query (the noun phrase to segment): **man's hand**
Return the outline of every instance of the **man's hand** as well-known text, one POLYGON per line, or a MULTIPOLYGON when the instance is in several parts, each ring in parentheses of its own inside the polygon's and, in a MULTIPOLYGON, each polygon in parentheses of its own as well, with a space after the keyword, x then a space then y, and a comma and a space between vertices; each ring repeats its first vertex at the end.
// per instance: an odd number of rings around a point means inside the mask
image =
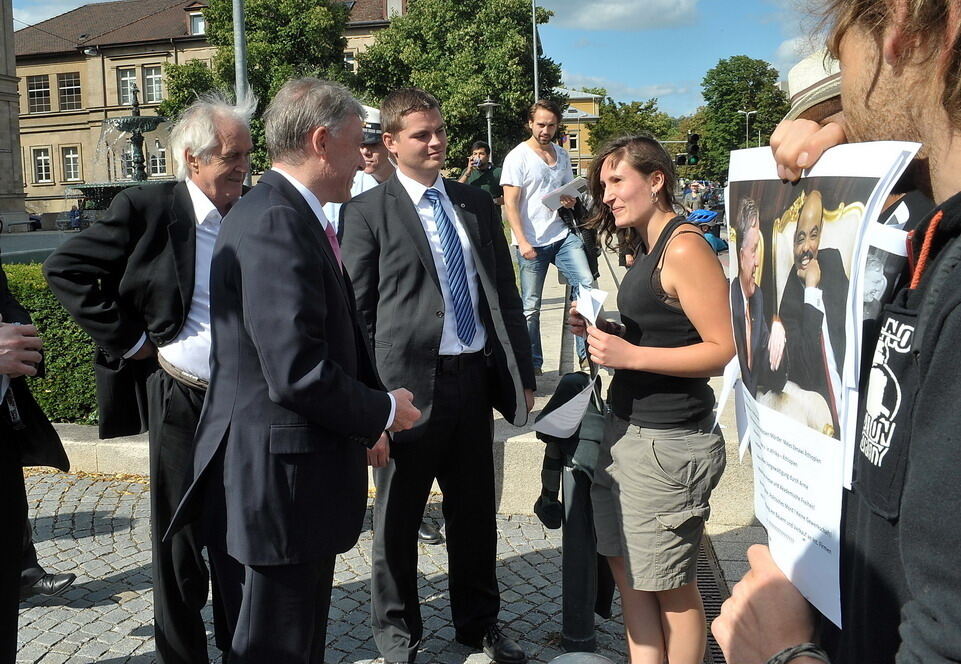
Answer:
POLYGON ((818 260, 817 258, 812 258, 805 268, 796 270, 798 277, 804 282, 806 287, 819 288, 821 279, 821 273, 818 260))
POLYGON ((528 415, 532 411, 534 404, 534 393, 532 389, 525 388, 524 392, 525 396, 526 406, 528 415))
POLYGON ((637 347, 616 335, 607 333, 594 326, 588 326, 587 331, 587 340, 590 357, 595 364, 614 369, 633 369, 632 353, 637 347))
POLYGON ((394 420, 388 431, 395 432, 404 431, 412 428, 421 415, 421 411, 413 405, 413 394, 409 391, 403 388, 399 388, 390 392, 394 396, 395 402, 395 413, 394 420))
POLYGON ((795 181, 800 178, 802 170, 811 167, 828 148, 847 142, 845 128, 837 122, 829 122, 824 127, 811 120, 798 119, 781 121, 771 136, 770 142, 777 164, 778 176, 784 180, 795 181))
POLYGON ((561 205, 566 208, 570 209, 574 207, 576 203, 576 198, 566 195, 561 195, 560 198, 561 205))
POLYGON ((537 254, 536 249, 531 246, 524 238, 518 238, 518 251, 522 257, 528 260, 533 260, 537 254))
POLYGON ((34 376, 37 372, 37 365, 43 360, 40 351, 42 342, 34 325, 18 325, 4 322, 0 318, 0 373, 14 378, 22 376, 34 376))
POLYGON ((385 431, 380 437, 373 447, 367 450, 367 457, 368 465, 372 467, 377 468, 386 466, 389 460, 389 438, 385 431))
POLYGON ((711 630, 722 650, 727 661, 739 664, 763 664, 776 654, 785 648, 811 641, 814 633, 813 613, 810 605, 775 564, 767 546, 754 545, 747 551, 751 569, 734 587, 730 598, 723 603, 720 616, 712 623, 711 630))
POLYGON ((148 338, 141 347, 130 359, 137 360, 142 360, 154 357, 157 353, 157 348, 148 338))
POLYGON ((777 371, 782 363, 786 341, 786 331, 783 324, 778 317, 772 321, 769 337, 768 349, 769 363, 772 371, 777 371))

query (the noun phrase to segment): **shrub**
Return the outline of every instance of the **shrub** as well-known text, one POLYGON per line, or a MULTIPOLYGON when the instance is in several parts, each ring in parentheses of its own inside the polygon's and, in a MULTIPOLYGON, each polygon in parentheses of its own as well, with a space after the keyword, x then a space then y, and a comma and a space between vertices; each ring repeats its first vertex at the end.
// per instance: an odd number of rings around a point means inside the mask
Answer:
POLYGON ((43 340, 46 375, 42 378, 28 378, 32 393, 51 421, 92 424, 97 422, 96 390, 92 362, 95 346, 90 337, 74 322, 49 289, 43 276, 40 264, 11 264, 3 266, 12 294, 30 314, 43 340))

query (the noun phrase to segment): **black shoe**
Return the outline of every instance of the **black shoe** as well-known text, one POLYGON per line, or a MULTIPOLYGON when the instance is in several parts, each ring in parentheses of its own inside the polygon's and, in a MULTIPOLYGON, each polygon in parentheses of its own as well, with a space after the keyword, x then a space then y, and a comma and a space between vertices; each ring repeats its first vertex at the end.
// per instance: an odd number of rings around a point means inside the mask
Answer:
POLYGON ((518 644, 503 633, 496 623, 489 627, 479 641, 474 641, 458 636, 454 636, 459 643, 478 649, 482 649, 485 655, 498 664, 524 664, 528 661, 526 654, 518 644))
POLYGON ((422 521, 418 533, 418 538, 420 542, 431 545, 436 545, 441 543, 445 540, 439 529, 425 521, 422 521))
POLYGON ((34 595, 57 596, 61 594, 73 584, 76 579, 76 575, 72 573, 58 574, 46 573, 32 584, 22 585, 20 591, 20 598, 25 599, 34 595))

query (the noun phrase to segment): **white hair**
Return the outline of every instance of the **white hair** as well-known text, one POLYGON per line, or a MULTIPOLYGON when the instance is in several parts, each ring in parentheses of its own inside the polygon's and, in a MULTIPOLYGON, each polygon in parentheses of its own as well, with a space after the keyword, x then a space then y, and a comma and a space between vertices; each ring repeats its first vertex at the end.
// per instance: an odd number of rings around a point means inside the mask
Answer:
POLYGON ((175 175, 178 180, 185 181, 189 176, 189 168, 186 157, 187 151, 204 162, 209 162, 220 146, 218 126, 225 122, 235 122, 249 130, 250 121, 256 110, 257 100, 253 94, 246 95, 235 106, 221 93, 214 92, 200 95, 197 100, 181 113, 170 133, 170 145, 175 164, 175 175))

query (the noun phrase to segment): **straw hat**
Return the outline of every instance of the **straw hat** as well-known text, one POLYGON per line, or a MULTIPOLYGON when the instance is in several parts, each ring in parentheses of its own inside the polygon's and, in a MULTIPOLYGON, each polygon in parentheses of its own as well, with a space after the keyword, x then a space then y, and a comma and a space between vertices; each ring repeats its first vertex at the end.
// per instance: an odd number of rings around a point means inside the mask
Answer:
POLYGON ((838 60, 831 57, 824 48, 805 58, 790 69, 788 76, 788 84, 791 107, 784 119, 790 120, 797 119, 802 113, 823 102, 840 96, 840 68, 838 60))

